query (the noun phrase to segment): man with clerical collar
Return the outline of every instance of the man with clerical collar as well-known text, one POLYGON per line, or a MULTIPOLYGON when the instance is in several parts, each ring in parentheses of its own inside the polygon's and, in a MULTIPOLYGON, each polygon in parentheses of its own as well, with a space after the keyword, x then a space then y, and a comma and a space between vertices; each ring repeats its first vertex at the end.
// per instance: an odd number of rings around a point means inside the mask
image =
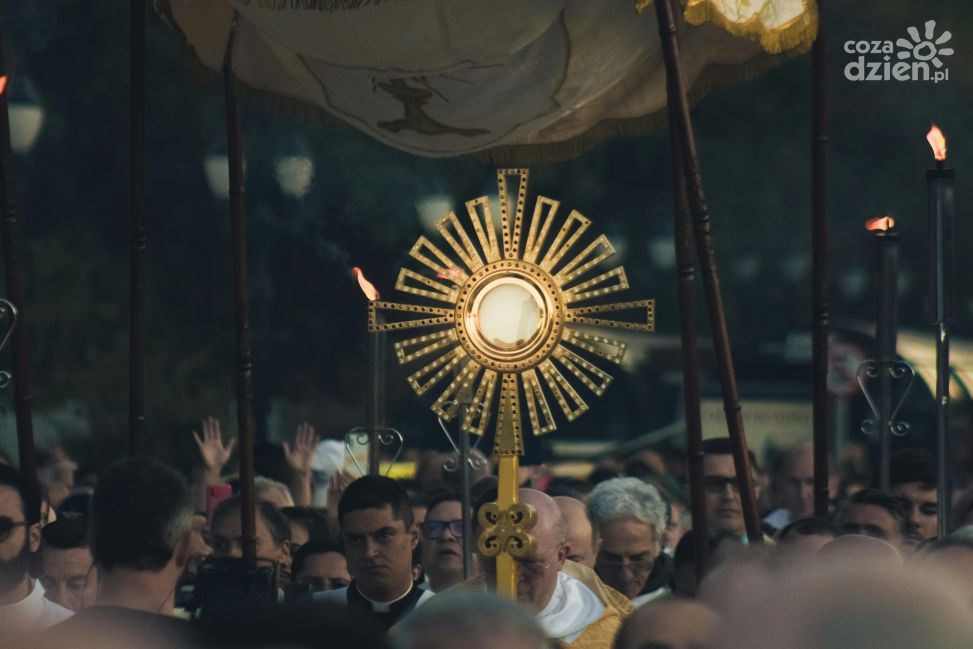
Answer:
POLYGON ((387 630, 416 607, 422 601, 432 596, 431 592, 422 589, 413 581, 412 554, 419 541, 418 529, 415 524, 407 493, 397 482, 383 476, 365 476, 351 483, 344 492, 338 505, 338 518, 349 571, 352 577, 352 583, 346 588, 320 593, 315 596, 316 600, 343 604, 367 615, 387 630))
MULTIPOLYGON (((529 556, 517 560, 517 596, 520 603, 534 614, 549 638, 570 649, 609 649, 624 618, 635 609, 625 596, 604 584, 593 570, 568 560, 570 548, 566 540, 566 524, 557 503, 548 495, 532 489, 521 489, 518 493, 519 501, 533 507, 537 513, 536 523, 529 533, 537 540, 534 552, 529 556)), ((460 588, 492 587, 496 584, 496 559, 483 559, 484 574, 456 586, 460 588)))

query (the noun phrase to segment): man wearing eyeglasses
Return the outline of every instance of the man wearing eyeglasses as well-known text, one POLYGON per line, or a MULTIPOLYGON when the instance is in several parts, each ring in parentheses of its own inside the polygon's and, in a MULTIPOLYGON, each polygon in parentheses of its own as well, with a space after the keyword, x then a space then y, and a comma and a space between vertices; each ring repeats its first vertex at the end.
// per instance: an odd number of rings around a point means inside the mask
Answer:
MULTIPOLYGON (((570 548, 566 540, 566 525, 557 503, 548 495, 532 489, 521 489, 518 493, 519 501, 533 507, 537 513, 536 525, 529 531, 537 543, 532 555, 516 560, 518 601, 535 615, 549 638, 570 649, 609 649, 623 619, 634 610, 632 604, 622 595, 602 582, 594 572, 586 567, 567 560, 570 548)), ((482 587, 484 581, 490 588, 496 584, 496 559, 484 559, 482 563, 484 571, 483 576, 463 582, 458 588, 482 587)))
POLYGON ((72 612, 45 598, 43 588, 34 580, 29 577, 28 571, 34 554, 38 551, 41 540, 41 498, 39 490, 21 473, 8 465, 0 465, 0 639, 6 633, 18 631, 27 632, 44 630, 70 617, 72 612))
POLYGON ((661 551, 661 539, 667 523, 667 507, 656 488, 636 478, 615 478, 598 484, 592 492, 588 505, 588 512, 600 543, 595 565, 596 572, 603 581, 639 606, 669 592, 666 587, 644 592, 650 574, 661 551))
POLYGON ((425 521, 420 525, 421 535, 421 563, 427 579, 426 587, 436 594, 460 582, 464 579, 462 549, 463 519, 462 504, 459 496, 450 492, 433 497, 429 504, 425 521))
MULTIPOLYGON (((706 518, 710 536, 718 539, 727 535, 746 540, 746 528, 731 446, 728 438, 711 438, 703 442, 703 466, 706 512, 706 518)), ((750 453, 751 467, 755 466, 755 459, 750 453)), ((754 479, 757 500, 759 500, 759 490, 754 479)))

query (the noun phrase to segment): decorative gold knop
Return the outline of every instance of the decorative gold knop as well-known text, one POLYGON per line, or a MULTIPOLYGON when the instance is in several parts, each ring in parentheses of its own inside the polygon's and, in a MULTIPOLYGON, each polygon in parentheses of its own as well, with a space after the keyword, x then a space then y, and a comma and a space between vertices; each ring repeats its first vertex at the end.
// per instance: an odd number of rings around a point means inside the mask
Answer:
POLYGON ((483 530, 477 541, 479 552, 486 557, 495 557, 503 551, 516 558, 521 558, 531 555, 536 547, 536 541, 529 531, 536 524, 536 511, 532 506, 522 503, 517 503, 503 510, 495 501, 481 506, 478 515, 479 522, 483 530))

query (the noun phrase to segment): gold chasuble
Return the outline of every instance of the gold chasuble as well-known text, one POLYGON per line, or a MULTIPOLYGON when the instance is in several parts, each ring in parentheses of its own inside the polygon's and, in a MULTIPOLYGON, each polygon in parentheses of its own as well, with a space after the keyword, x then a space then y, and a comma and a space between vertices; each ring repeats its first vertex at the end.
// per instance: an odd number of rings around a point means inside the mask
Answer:
MULTIPOLYGON (((600 615, 589 623, 579 632, 572 633, 569 637, 554 637, 559 646, 572 649, 610 649, 624 619, 635 610, 631 602, 620 593, 603 583, 593 570, 571 561, 565 561, 560 578, 575 581, 594 596, 603 608, 600 615)), ((486 585, 482 574, 458 584, 443 593, 448 593, 454 589, 462 590, 481 589, 486 585)))
POLYGON ((622 594, 602 582, 595 572, 589 568, 571 561, 565 561, 563 572, 578 580, 594 592, 605 608, 600 618, 588 625, 580 635, 570 643, 559 641, 560 645, 574 649, 610 649, 624 619, 635 610, 634 605, 622 594))

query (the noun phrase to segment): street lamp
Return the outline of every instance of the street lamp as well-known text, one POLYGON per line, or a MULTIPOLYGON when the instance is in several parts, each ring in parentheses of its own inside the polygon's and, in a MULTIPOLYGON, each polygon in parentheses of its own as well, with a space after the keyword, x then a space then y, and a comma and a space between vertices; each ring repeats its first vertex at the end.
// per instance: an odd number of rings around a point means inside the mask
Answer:
POLYGON ((674 238, 671 234, 657 235, 648 241, 648 250, 649 256, 653 263, 660 269, 669 270, 675 268, 676 260, 675 245, 674 238))
MULTIPOLYGON (((220 139, 211 146, 203 161, 204 173, 207 183, 213 196, 219 200, 229 200, 229 160, 225 142, 220 139)), ((243 162, 244 174, 246 170, 246 158, 243 162)))
POLYGON ((288 139, 277 148, 277 154, 273 162, 274 172, 279 186, 284 194, 296 199, 302 199, 310 189, 315 173, 315 166, 309 150, 302 139, 293 137, 288 139))
POLYGON ((25 154, 29 152, 35 143, 43 126, 44 118, 44 111, 39 102, 37 94, 31 81, 26 77, 14 77, 8 81, 7 87, 8 97, 8 109, 11 145, 15 154, 25 154))
POLYGON ((435 224, 453 208, 454 202, 451 196, 444 193, 432 193, 422 197, 416 202, 415 206, 421 222, 426 230, 430 232, 435 232, 435 224))

